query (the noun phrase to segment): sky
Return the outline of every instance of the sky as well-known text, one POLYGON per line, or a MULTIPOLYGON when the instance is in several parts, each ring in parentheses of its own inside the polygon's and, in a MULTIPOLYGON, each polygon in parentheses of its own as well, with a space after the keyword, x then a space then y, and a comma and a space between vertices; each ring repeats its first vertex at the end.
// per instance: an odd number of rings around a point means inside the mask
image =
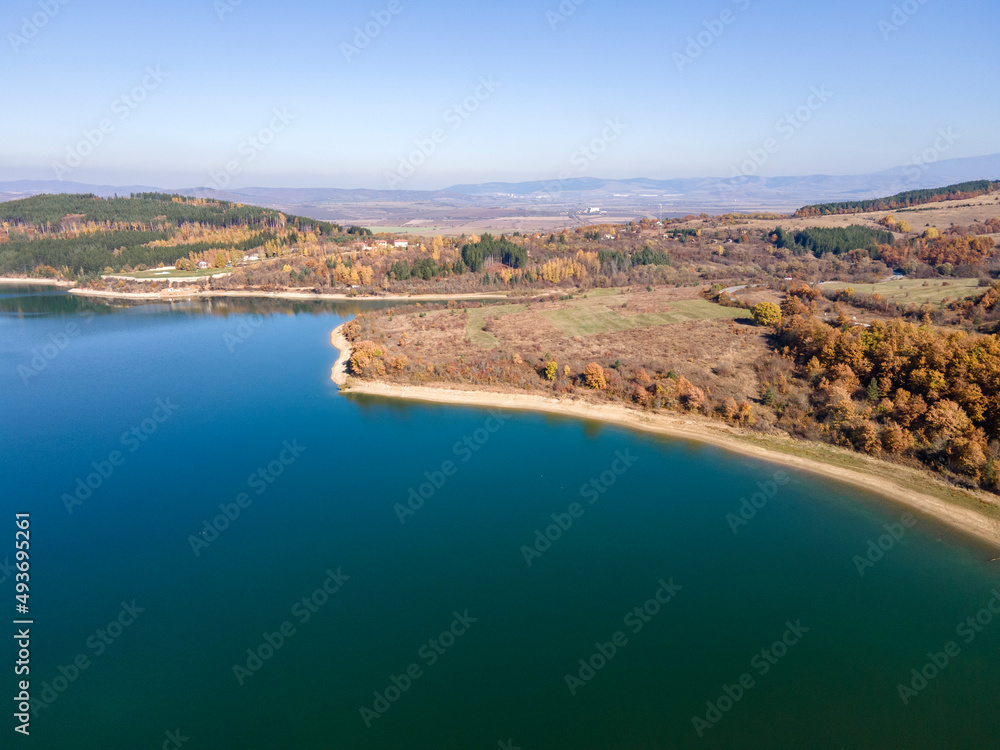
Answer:
POLYGON ((383 0, 332 3, 327 0, 178 0, 168 3, 124 3, 119 0, 7 0, 0 14, 0 46, 4 115, 0 120, 0 180, 35 179, 165 187, 308 187, 439 189, 453 184, 581 177, 662 179, 735 175, 865 174, 925 159, 969 157, 1000 152, 1000 101, 991 90, 1000 75, 995 39, 1000 6, 995 0, 862 0, 816 3, 799 0, 506 0, 502 2, 383 0))

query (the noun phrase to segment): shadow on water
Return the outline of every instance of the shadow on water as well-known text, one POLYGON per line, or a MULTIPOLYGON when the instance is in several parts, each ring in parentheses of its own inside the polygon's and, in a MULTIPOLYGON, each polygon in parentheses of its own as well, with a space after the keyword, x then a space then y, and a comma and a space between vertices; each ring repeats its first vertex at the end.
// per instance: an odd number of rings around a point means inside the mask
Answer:
POLYGON ((332 314, 344 317, 353 317, 361 312, 411 304, 407 302, 335 300, 293 300, 241 297, 198 298, 168 301, 153 301, 91 298, 70 294, 64 290, 32 285, 0 286, 0 317, 24 317, 93 314, 110 314, 120 310, 140 308, 152 314, 167 312, 196 316, 207 315, 223 317, 243 315, 308 314, 317 315, 332 314))

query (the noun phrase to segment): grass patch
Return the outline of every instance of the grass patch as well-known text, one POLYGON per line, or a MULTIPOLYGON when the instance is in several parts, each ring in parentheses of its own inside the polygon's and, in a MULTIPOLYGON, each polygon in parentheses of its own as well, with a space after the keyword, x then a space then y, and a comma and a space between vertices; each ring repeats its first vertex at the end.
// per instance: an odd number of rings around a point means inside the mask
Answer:
POLYGON ((625 296, 620 288, 595 288, 589 290, 584 294, 579 296, 587 298, 597 298, 613 296, 625 296))
POLYGON ((905 279, 897 281, 889 281, 872 284, 857 284, 839 283, 823 284, 821 288, 838 290, 852 287, 856 293, 867 294, 877 293, 885 298, 901 304, 912 303, 920 304, 927 303, 937 304, 946 299, 962 299, 977 294, 980 290, 978 278, 937 280, 931 279, 905 279))
POLYGON ((514 314, 528 310, 527 305, 512 304, 491 306, 469 309, 467 311, 466 338, 471 342, 485 349, 492 349, 498 347, 500 342, 494 334, 483 329, 486 323, 487 317, 514 314))
POLYGON ((613 309, 603 304, 574 304, 566 308, 541 313, 545 318, 567 336, 585 336, 603 333, 661 326, 690 321, 721 319, 735 319, 747 316, 747 312, 738 308, 728 308, 700 299, 673 301, 669 303, 669 310, 661 313, 644 313, 629 315, 627 309, 613 309))

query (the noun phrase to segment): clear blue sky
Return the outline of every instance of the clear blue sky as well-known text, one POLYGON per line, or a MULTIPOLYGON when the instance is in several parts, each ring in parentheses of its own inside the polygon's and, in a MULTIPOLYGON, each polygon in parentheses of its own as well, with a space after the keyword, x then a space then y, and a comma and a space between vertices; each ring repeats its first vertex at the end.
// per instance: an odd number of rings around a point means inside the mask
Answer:
POLYGON ((4 112, 0 125, 0 179, 55 179, 55 168, 104 119, 111 123, 101 142, 62 176, 71 181, 182 187, 207 184, 233 161, 240 172, 229 176, 231 186, 387 187, 389 171, 402 177, 396 187, 426 189, 464 182, 558 178, 561 174, 621 177, 728 176, 770 137, 779 143, 758 171, 766 175, 866 173, 900 165, 933 145, 940 128, 959 136, 940 158, 1000 153, 1000 103, 992 88, 1000 76, 995 37, 1000 14, 997 0, 844 0, 834 3, 776 0, 563 1, 555 0, 509 0, 489 3, 415 0, 360 2, 236 0, 178 0, 168 3, 128 3, 106 0, 8 0, 0 16, 4 112), (379 11, 392 20, 348 61, 342 47, 379 11), (778 127, 779 119, 808 104, 813 86, 831 94, 798 128, 778 127), (398 163, 438 129, 439 142, 412 174, 398 163), (259 149, 245 139, 276 123, 276 108, 295 117, 259 149), (475 95, 481 76, 500 84, 491 94, 480 86, 478 108, 465 119, 450 108, 475 95), (688 64, 676 58, 700 32, 709 44, 688 64), (915 10, 895 32, 878 23, 892 21, 894 4, 915 10), (605 133, 612 136, 591 159, 577 151, 605 133), (705 29, 725 11, 731 12, 717 37, 705 29), (121 101, 146 79, 143 102, 121 101), (617 136, 606 128, 609 118, 626 126, 617 136), (167 77, 158 83, 145 72, 158 67, 167 77), (24 28, 25 17, 46 21, 40 28, 24 28))

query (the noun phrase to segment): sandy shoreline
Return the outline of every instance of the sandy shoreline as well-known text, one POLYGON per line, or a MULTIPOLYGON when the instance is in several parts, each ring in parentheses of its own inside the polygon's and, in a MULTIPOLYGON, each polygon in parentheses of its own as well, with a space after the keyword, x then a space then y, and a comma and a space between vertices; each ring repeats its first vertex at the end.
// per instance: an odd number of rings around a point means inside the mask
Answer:
POLYGON ((0 277, 0 284, 21 285, 29 284, 36 285, 42 285, 64 287, 71 287, 75 284, 73 282, 56 279, 30 278, 6 277, 0 277))
MULTIPOLYGON (((174 290, 170 289, 153 292, 121 292, 80 288, 71 288, 68 293, 76 295, 114 299, 159 300, 236 297, 277 299, 301 301, 306 300, 318 300, 364 302, 413 302, 459 300, 503 300, 512 299, 507 294, 437 294, 368 296, 340 294, 319 294, 305 292, 220 291, 193 291, 185 289, 174 290)), ((545 292, 548 294, 559 293, 559 289, 545 292)))
MULTIPOLYGON (((607 405, 535 395, 367 382, 351 379, 347 373, 347 363, 352 351, 339 326, 331 334, 331 344, 340 351, 330 376, 344 393, 364 394, 445 404, 536 411, 600 421, 628 428, 701 442, 758 459, 780 464, 847 483, 890 499, 935 518, 1000 550, 1000 523, 979 512, 903 486, 887 476, 890 472, 897 476, 954 489, 928 473, 905 467, 892 465, 845 450, 853 458, 870 464, 870 472, 843 467, 754 445, 739 437, 744 433, 721 422, 675 414, 641 412, 621 405, 607 405)), ((781 438, 790 445, 813 445, 793 438, 781 438)), ((986 498, 986 494, 968 493, 972 498, 986 498)), ((844 450, 823 445, 831 451, 844 450)))

